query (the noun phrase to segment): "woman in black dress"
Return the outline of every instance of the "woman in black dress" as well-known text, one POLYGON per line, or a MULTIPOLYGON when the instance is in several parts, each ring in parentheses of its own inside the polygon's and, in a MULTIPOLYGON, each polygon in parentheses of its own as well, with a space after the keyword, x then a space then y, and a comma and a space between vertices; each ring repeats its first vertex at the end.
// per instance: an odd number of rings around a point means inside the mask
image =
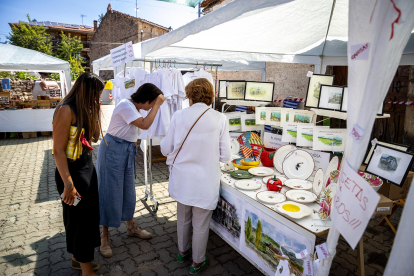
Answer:
POLYGON ((53 152, 57 167, 55 175, 57 189, 62 198, 63 218, 66 234, 67 251, 73 254, 71 264, 73 269, 82 269, 82 276, 98 275, 93 271, 99 269, 99 265, 92 263, 94 256, 94 248, 100 246, 99 209, 99 197, 96 171, 92 161, 92 152, 91 141, 95 142, 99 139, 100 127, 99 120, 100 108, 99 99, 104 86, 103 81, 93 73, 84 73, 77 80, 69 93, 55 111, 53 122, 53 152), (76 197, 81 197, 80 201, 76 204, 76 197))

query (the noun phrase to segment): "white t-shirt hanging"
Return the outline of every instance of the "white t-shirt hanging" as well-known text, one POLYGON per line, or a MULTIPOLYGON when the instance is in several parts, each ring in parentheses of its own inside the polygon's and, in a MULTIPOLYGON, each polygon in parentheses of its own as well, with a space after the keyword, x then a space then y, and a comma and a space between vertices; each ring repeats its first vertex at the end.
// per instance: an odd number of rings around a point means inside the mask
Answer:
POLYGON ((145 83, 146 71, 139 68, 133 67, 135 68, 131 68, 128 73, 129 77, 133 77, 137 82, 138 80, 138 88, 143 84, 145 83))
POLYGON ((122 99, 119 103, 115 108, 112 115, 108 129, 107 133, 116 137, 126 140, 130 142, 136 142, 138 138, 139 134, 139 128, 131 124, 134 121, 141 117, 142 117, 140 113, 136 108, 134 104, 128 99, 122 99))
POLYGON ((135 74, 139 75, 139 73, 135 73, 136 71, 141 69, 135 68, 130 68, 125 74, 125 78, 123 72, 118 73, 113 82, 114 86, 115 86, 120 89, 119 94, 119 98, 120 100, 125 99, 129 99, 132 94, 141 86, 141 79, 137 79, 135 78, 135 74))

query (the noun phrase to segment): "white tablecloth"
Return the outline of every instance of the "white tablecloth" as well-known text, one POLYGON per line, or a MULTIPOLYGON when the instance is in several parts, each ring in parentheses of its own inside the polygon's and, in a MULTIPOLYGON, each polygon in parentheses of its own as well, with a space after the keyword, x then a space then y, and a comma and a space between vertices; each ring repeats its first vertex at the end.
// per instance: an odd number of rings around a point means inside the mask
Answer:
POLYGON ((9 111, 5 110, 0 112, 0 132, 29 132, 48 131, 52 131, 52 122, 53 116, 55 109, 35 109, 31 110, 13 110, 9 111))

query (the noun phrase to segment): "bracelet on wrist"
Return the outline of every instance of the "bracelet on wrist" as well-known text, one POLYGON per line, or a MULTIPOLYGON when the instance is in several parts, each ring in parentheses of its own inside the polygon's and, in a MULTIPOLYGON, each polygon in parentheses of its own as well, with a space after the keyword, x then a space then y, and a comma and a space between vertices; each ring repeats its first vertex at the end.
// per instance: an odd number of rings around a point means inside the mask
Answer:
POLYGON ((65 184, 66 187, 69 187, 71 184, 73 187, 73 183, 69 182, 71 183, 65 184))

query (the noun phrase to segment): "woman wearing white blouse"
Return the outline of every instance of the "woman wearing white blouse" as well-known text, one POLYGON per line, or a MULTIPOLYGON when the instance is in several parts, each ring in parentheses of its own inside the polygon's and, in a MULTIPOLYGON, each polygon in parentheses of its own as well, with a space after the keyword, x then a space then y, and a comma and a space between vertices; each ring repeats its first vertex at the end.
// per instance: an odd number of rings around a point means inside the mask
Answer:
POLYGON ((166 136, 161 143, 161 150, 163 155, 167 156, 167 163, 170 167, 169 190, 170 196, 177 201, 177 229, 179 253, 177 261, 182 262, 192 255, 193 263, 189 270, 191 274, 197 273, 209 263, 205 255, 209 232, 209 225, 213 210, 215 209, 219 198, 220 180, 220 162, 229 162, 231 158, 231 152, 228 121, 227 123, 226 116, 209 108, 214 98, 213 86, 207 79, 201 78, 190 82, 185 89, 187 98, 189 98, 190 107, 176 112, 172 117, 170 126, 166 136), (191 227, 193 227, 192 248, 191 247, 191 227))

